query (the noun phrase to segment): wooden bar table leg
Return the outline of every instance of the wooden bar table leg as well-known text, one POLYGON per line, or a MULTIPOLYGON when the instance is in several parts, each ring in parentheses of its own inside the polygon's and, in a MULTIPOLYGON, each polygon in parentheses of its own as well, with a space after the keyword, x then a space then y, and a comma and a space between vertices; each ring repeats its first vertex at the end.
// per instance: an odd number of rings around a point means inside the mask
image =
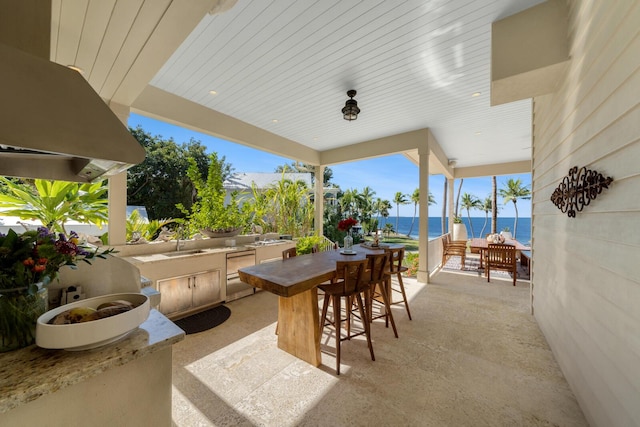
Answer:
POLYGON ((290 297, 279 297, 278 324, 278 347, 316 367, 321 365, 320 337, 317 288, 316 287, 290 297))

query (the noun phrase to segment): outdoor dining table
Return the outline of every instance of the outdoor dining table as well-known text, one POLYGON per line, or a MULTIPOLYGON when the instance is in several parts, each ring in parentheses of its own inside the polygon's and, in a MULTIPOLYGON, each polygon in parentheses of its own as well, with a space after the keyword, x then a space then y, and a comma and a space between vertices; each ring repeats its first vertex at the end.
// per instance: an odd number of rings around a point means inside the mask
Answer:
MULTIPOLYGON (((483 268, 483 264, 484 252, 488 249, 489 241, 485 238, 473 238, 470 242, 470 248, 472 251, 477 250, 480 254, 480 263, 479 268, 483 268)), ((506 239, 504 243, 505 244, 516 246, 515 247, 518 254, 521 251, 527 251, 531 249, 530 247, 524 245, 518 241, 513 239, 506 239)))
POLYGON ((317 286, 334 278, 336 274, 336 262, 341 261, 365 260, 367 254, 379 253, 386 248, 400 248, 404 246, 395 244, 381 245, 377 248, 355 245, 353 254, 344 254, 340 249, 296 256, 291 258, 252 266, 239 269, 240 279, 246 283, 278 295, 278 347, 283 350, 317 367, 321 364, 319 312, 317 286))

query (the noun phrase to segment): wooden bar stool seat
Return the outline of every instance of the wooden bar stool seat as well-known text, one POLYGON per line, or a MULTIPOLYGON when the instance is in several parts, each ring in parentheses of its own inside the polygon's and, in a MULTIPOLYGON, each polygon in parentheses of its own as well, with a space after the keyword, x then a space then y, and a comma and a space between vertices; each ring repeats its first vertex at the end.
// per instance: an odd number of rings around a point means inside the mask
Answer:
POLYGON ((368 261, 367 279, 369 280, 370 288, 366 299, 370 322, 378 318, 385 318, 386 327, 388 327, 390 321, 396 338, 399 338, 391 309, 390 298, 391 292, 390 288, 391 284, 390 277, 388 273, 388 266, 389 254, 386 252, 379 254, 367 254, 366 257, 368 261), (384 306, 384 314, 373 317, 373 302, 379 299, 381 299, 384 306))
POLYGON ((389 266, 388 271, 390 295, 391 295, 390 304, 392 305, 405 303, 404 304, 409 320, 412 320, 408 302, 402 278, 402 274, 408 270, 402 263, 404 258, 404 248, 389 248, 384 250, 389 254, 389 266), (393 288, 391 278, 394 274, 398 279, 399 289, 393 288), (403 300, 393 301, 393 292, 401 295, 403 300))
POLYGON ((368 262, 367 260, 358 260, 356 261, 338 261, 336 265, 336 279, 332 284, 322 286, 325 295, 320 322, 320 335, 326 326, 331 325, 335 328, 336 352, 336 374, 340 375, 341 342, 355 336, 350 333, 351 313, 351 303, 355 297, 364 331, 356 335, 365 333, 372 361, 376 361, 374 354, 370 333, 369 317, 361 295, 369 291, 370 285, 365 275, 368 262), (347 336, 342 338, 341 329, 342 321, 347 321, 349 326, 347 336), (328 305, 331 301, 333 308, 333 322, 327 322, 328 305), (341 298, 345 298, 347 317, 343 319, 341 311, 341 298))

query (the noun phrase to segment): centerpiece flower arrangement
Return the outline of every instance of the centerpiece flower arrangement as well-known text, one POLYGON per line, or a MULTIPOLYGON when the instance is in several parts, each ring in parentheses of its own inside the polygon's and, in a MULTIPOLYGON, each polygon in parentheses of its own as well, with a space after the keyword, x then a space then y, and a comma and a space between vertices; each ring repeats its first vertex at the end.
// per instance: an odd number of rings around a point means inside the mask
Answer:
POLYGON ((343 231, 350 232, 353 226, 357 224, 356 220, 350 217, 339 221, 338 226, 338 230, 343 231))
POLYGON ((44 227, 19 234, 12 230, 5 234, 0 233, 0 352, 32 344, 35 338, 35 325, 38 317, 47 310, 47 285, 57 278, 61 267, 65 265, 75 269, 78 262, 86 262, 91 264, 90 260, 96 258, 104 258, 115 250, 109 249, 100 252, 98 248, 91 248, 81 245, 76 232, 71 232, 68 237, 62 233, 56 234, 44 227))
POLYGON ((353 249, 353 238, 351 235, 351 231, 352 227, 356 225, 357 221, 350 217, 339 221, 338 226, 338 230, 347 232, 346 238, 345 236, 344 241, 344 251, 351 252, 353 249))

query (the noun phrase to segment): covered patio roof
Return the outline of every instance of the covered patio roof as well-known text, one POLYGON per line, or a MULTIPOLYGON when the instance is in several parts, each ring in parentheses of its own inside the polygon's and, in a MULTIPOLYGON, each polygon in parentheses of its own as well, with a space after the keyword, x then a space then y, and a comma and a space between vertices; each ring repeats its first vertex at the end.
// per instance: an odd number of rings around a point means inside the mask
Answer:
POLYGON ((345 1, 317 2, 284 0, 267 4, 245 0, 143 1, 74 2, 53 0, 51 14, 50 59, 60 64, 77 66, 95 91, 115 109, 121 108, 314 165, 327 165, 401 152, 418 165, 418 148, 426 143, 425 132, 431 132, 429 169, 431 174, 459 175, 498 173, 530 172, 531 104, 529 99, 491 107, 491 23, 541 3, 537 0, 511 0, 489 3, 465 0, 448 1, 368 2, 345 1), (349 89, 355 89, 361 113, 356 121, 344 121, 341 111, 349 89))

